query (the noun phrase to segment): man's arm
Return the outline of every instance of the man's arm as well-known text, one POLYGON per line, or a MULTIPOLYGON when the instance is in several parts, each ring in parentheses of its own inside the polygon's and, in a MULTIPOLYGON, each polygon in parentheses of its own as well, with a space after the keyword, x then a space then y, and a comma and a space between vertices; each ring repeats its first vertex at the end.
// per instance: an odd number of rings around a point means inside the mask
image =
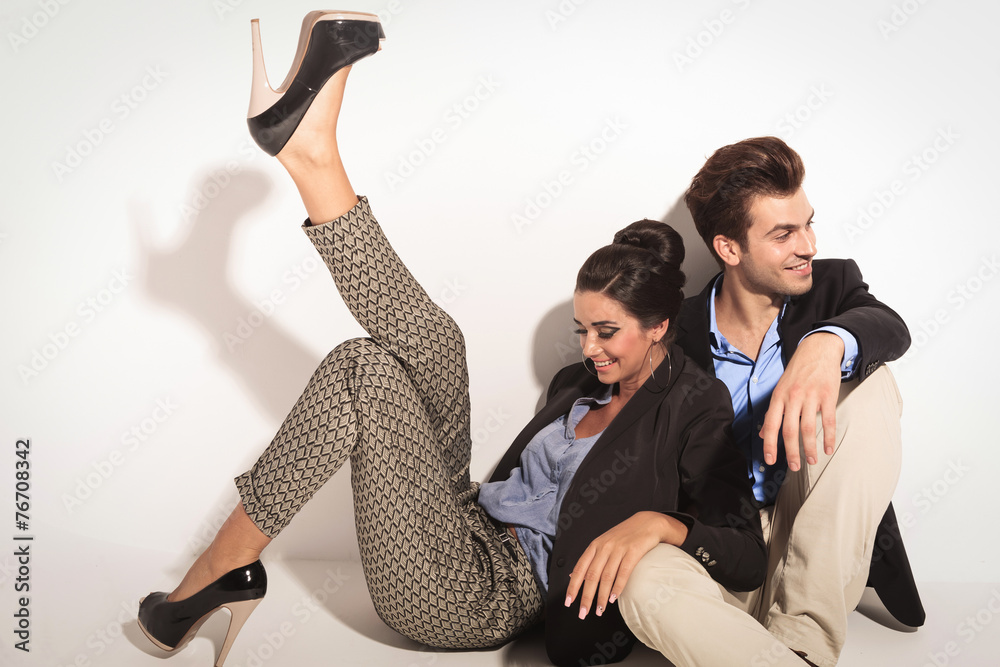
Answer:
MULTIPOLYGON (((824 453, 833 454, 836 430, 835 412, 842 376, 841 369, 844 353, 844 341, 837 335, 826 331, 805 336, 797 346, 772 394, 770 405, 761 430, 764 447, 765 462, 772 465, 776 457, 778 433, 782 433, 789 469, 800 469, 799 436, 801 432, 806 460, 811 464, 816 463, 816 416, 821 415, 824 438, 824 453)), ((836 326, 845 330, 855 338, 858 349, 854 366, 861 381, 883 363, 900 357, 910 345, 908 330, 899 315, 871 295, 854 260, 845 260, 838 286, 836 278, 827 278, 824 285, 814 285, 819 301, 829 303, 829 311, 817 313, 817 317, 828 317, 812 325, 813 330, 826 326, 836 326)))
MULTIPOLYGON (((825 326, 835 326, 843 328, 855 337, 858 345, 857 359, 855 363, 859 379, 863 380, 883 363, 900 358, 910 346, 910 336, 907 328, 901 317, 892 309, 871 295, 855 261, 848 259, 843 262, 842 273, 839 277, 840 294, 829 300, 835 310, 817 313, 817 317, 824 318, 811 325, 810 331, 825 326)), ((838 282, 831 276, 830 281, 838 282)))

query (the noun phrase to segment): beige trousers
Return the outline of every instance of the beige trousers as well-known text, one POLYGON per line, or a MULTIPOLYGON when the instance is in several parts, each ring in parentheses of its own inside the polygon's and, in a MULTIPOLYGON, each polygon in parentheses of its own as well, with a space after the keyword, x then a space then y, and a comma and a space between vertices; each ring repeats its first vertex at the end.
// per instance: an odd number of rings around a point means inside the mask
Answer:
POLYGON ((876 529, 890 501, 898 479, 901 461, 900 415, 902 403, 892 374, 884 365, 865 380, 844 383, 838 400, 836 448, 832 456, 823 455, 821 423, 817 437, 818 463, 787 474, 774 505, 759 512, 769 555, 765 584, 755 591, 735 594, 716 583, 696 560, 673 545, 660 544, 645 556, 634 571, 618 603, 625 622, 642 643, 662 653, 678 667, 805 665, 790 649, 806 652, 811 662, 824 666, 835 665, 846 637, 847 616, 859 602, 867 580, 876 529))

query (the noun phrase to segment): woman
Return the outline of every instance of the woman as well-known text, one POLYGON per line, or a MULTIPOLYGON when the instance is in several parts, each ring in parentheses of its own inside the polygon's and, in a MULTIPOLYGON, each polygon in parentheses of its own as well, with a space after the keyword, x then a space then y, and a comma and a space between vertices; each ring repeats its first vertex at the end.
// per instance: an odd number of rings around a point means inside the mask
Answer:
POLYGON ((454 322, 429 299, 390 247, 363 197, 355 195, 338 152, 336 125, 347 76, 353 62, 378 50, 382 32, 374 15, 313 12, 305 18, 297 57, 281 94, 266 86, 257 25, 254 21, 254 85, 249 123, 254 138, 286 168, 299 190, 309 216, 304 228, 328 266, 348 307, 372 338, 342 343, 322 362, 272 442, 253 467, 235 480, 242 500, 173 593, 154 593, 144 598, 139 614, 141 629, 161 648, 174 651, 195 633, 202 620, 223 605, 234 615, 217 664, 221 665, 242 623, 264 595, 267 580, 258 556, 318 488, 349 458, 363 568, 376 610, 390 628, 433 647, 470 649, 503 644, 545 615, 547 650, 556 665, 621 660, 635 644, 614 604, 636 562, 658 543, 670 543, 696 556, 719 582, 739 591, 759 586, 766 562, 759 524, 741 519, 740 507, 752 501, 746 466, 730 440, 731 409, 727 389, 687 362, 670 340, 669 325, 681 303, 683 245, 669 225, 647 221, 632 224, 587 260, 578 277, 573 309, 586 361, 560 370, 549 387, 547 403, 513 443, 488 484, 470 483, 469 395, 463 335, 454 322))

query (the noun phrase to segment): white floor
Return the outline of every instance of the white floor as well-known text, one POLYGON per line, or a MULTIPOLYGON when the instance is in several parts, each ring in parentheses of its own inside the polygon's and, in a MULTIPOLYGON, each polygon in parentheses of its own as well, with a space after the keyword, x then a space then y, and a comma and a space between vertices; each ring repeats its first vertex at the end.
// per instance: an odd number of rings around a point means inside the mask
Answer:
MULTIPOLYGON (((269 594, 248 621, 226 663, 227 667, 307 667, 318 665, 381 667, 477 666, 540 667, 548 664, 540 636, 536 633, 497 650, 477 652, 442 652, 426 650, 386 628, 374 613, 359 564, 316 561, 268 562, 269 594)), ((1000 613, 1000 585, 952 585, 923 583, 920 587, 928 617, 926 626, 915 632, 902 632, 884 627, 858 611, 851 615, 849 637, 840 662, 841 666, 962 665, 989 667, 1000 665, 1000 621, 991 623, 1000 613)), ((205 667, 212 665, 228 624, 227 613, 221 612, 204 625, 198 637, 177 655, 168 656, 147 641, 134 622, 134 601, 121 602, 116 620, 108 622, 103 611, 79 621, 80 632, 65 627, 66 644, 53 652, 51 640, 38 636, 48 630, 36 627, 32 654, 11 650, 8 637, 3 637, 4 665, 44 665, 48 667, 130 666, 205 667)), ((623 664, 629 667, 665 667, 668 663, 659 655, 640 646, 623 664)), ((86 595, 87 584, 82 582, 80 594, 86 595)))

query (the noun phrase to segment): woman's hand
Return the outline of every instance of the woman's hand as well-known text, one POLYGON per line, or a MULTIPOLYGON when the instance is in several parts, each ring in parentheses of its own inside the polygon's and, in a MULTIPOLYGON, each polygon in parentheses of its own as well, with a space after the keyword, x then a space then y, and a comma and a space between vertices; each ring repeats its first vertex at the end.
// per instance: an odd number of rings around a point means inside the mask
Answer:
POLYGON ((600 617, 608 604, 615 602, 623 590, 634 567, 642 557, 660 543, 679 545, 686 539, 688 529, 681 521, 662 513, 650 511, 641 511, 615 526, 591 542, 578 561, 570 577, 565 606, 569 607, 580 593, 580 604, 579 619, 585 619, 597 592, 596 613, 600 617))

